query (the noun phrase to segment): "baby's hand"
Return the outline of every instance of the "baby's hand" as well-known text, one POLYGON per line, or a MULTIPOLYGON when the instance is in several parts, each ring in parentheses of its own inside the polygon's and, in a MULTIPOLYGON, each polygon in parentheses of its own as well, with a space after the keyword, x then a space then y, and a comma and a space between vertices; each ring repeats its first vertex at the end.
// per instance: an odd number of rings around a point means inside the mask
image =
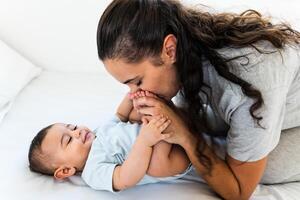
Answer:
POLYGON ((153 117, 148 124, 147 120, 143 119, 142 120, 143 122, 142 127, 139 134, 140 139, 148 146, 151 147, 153 146, 160 141, 169 138, 171 135, 171 133, 167 133, 163 134, 162 132, 168 127, 171 122, 170 120, 165 117, 161 115, 160 115, 153 117))

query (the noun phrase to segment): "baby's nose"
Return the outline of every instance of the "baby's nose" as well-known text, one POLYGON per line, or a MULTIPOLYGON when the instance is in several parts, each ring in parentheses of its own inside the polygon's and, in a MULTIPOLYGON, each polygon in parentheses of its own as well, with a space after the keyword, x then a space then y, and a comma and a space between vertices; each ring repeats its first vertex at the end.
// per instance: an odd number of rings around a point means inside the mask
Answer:
POLYGON ((73 136, 77 138, 80 137, 81 133, 80 129, 76 129, 78 130, 73 131, 73 136))
POLYGON ((74 131, 74 135, 76 138, 80 138, 80 135, 85 133, 87 131, 83 129, 78 129, 74 131))

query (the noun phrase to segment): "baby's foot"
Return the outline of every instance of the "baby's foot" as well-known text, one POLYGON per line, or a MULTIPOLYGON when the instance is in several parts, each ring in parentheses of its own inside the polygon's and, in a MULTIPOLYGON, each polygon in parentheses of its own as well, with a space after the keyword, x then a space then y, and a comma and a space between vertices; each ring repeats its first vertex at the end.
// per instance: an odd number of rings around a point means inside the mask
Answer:
POLYGON ((142 95, 140 91, 136 91, 138 92, 133 93, 133 106, 136 110, 137 108, 138 110, 139 106, 137 106, 136 101, 138 98, 142 97, 142 95))
POLYGON ((132 93, 133 100, 134 99, 141 97, 140 96, 139 91, 132 93))
POLYGON ((156 98, 158 97, 154 94, 148 91, 146 91, 140 90, 142 91, 137 91, 135 94, 135 98, 144 97, 146 97, 144 96, 156 98))
POLYGON ((141 97, 145 97, 145 91, 141 90, 142 91, 139 91, 136 93, 138 98, 141 97))
POLYGON ((156 98, 158 97, 154 94, 148 91, 145 91, 141 90, 136 92, 133 94, 133 105, 135 109, 137 109, 141 106, 137 106, 136 101, 137 99, 143 97, 147 96, 155 98, 156 98))
POLYGON ((157 98, 157 94, 156 96, 154 93, 147 91, 143 91, 145 92, 145 96, 156 98, 157 98))
POLYGON ((135 96, 134 97, 135 93, 128 92, 128 97, 131 101, 132 100, 136 97, 135 96))

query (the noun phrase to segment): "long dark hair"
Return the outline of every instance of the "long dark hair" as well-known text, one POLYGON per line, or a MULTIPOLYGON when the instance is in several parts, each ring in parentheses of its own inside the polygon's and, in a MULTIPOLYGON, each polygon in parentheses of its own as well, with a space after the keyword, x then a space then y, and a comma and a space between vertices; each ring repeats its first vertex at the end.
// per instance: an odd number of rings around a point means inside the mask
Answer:
MULTIPOLYGON (((258 12, 254 10, 248 10, 240 14, 230 13, 225 13, 213 14, 199 10, 186 8, 177 1, 171 0, 114 0, 107 8, 103 14, 99 22, 97 35, 98 55, 101 60, 119 58, 125 59, 129 63, 138 62, 146 58, 159 58, 161 52, 164 39, 168 34, 174 34, 177 39, 176 66, 179 79, 182 85, 181 93, 187 105, 186 112, 188 112, 188 124, 192 133, 197 134, 209 130, 206 121, 205 109, 202 105, 208 103, 198 95, 200 92, 205 93, 203 89, 210 86, 203 84, 203 72, 202 68, 203 58, 209 61, 214 67, 219 75, 232 82, 239 85, 245 95, 255 100, 249 111, 252 117, 258 122, 263 118, 255 115, 254 112, 263 105, 263 99, 261 93, 257 90, 249 83, 230 72, 228 68, 228 61, 219 54, 217 50, 224 47, 240 48, 250 46, 256 49, 262 53, 254 44, 259 41, 264 40, 269 41, 276 49, 282 49, 287 44, 292 44, 299 43, 300 39, 300 33, 293 29, 287 24, 283 23, 277 24, 273 24, 258 12)), ((204 146, 203 140, 199 139, 197 151, 200 162, 210 170, 212 164, 210 159, 203 154, 204 146)))

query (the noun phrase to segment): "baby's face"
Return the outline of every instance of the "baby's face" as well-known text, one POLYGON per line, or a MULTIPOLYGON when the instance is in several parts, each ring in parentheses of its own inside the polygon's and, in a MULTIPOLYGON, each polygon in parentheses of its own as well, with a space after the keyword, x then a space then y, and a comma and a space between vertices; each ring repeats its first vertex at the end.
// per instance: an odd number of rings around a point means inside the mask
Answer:
POLYGON ((57 123, 52 126, 49 130, 43 141, 41 146, 42 150, 47 154, 45 155, 51 155, 52 159, 52 165, 56 168, 63 166, 68 167, 76 167, 76 169, 81 171, 83 168, 87 159, 92 143, 95 138, 94 133, 90 131, 87 127, 81 126, 77 126, 69 124, 57 123))

